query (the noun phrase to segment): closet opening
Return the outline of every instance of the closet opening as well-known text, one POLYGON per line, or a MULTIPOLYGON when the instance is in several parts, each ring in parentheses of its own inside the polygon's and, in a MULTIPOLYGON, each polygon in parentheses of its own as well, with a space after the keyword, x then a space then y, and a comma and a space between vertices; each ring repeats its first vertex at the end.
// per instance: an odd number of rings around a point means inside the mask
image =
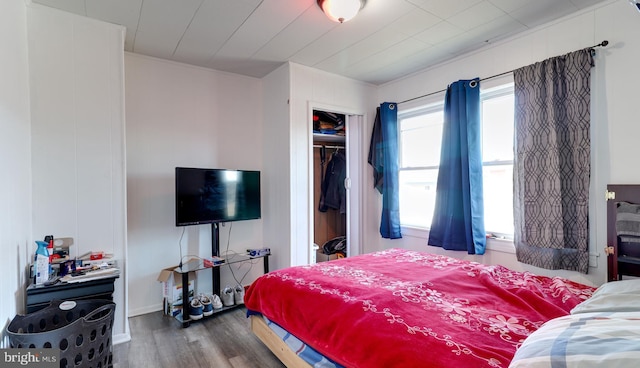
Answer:
POLYGON ((313 110, 313 239, 315 255, 312 259, 319 262, 345 257, 348 253, 347 242, 347 223, 348 213, 347 190, 345 183, 347 178, 346 121, 346 115, 322 110, 313 110))

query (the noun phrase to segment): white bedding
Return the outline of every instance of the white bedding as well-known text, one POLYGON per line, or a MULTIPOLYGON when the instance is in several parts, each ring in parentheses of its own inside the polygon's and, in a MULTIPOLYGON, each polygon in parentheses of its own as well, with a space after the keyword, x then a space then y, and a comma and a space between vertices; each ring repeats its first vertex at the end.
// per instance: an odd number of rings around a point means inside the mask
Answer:
POLYGON ((576 368, 605 367, 609 368, 624 367, 637 367, 640 361, 640 279, 609 282, 596 290, 592 297, 576 306, 569 315, 551 320, 529 336, 518 349, 509 367, 514 368, 576 368))
POLYGON ((557 318, 546 323, 539 329, 531 334, 517 351, 510 365, 513 368, 574 367, 578 368, 604 367, 608 368, 625 367, 636 367, 640 361, 640 312, 629 312, 611 313, 603 312, 601 313, 580 313, 557 318))
POLYGON ((590 298, 576 306, 571 312, 571 314, 598 312, 627 312, 640 311, 640 280, 635 279, 618 281, 607 283, 598 288, 590 298))

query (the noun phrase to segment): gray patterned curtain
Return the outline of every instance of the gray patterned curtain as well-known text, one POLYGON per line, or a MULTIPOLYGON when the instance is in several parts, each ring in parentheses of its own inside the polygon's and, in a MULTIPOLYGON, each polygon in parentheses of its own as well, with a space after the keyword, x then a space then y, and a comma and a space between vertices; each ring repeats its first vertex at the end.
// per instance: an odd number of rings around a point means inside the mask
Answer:
POLYGON ((590 72, 593 65, 592 49, 585 49, 514 70, 515 92, 515 132, 514 197, 515 246, 518 261, 546 269, 564 269, 588 273, 588 246, 589 242, 588 213, 590 170, 590 72))

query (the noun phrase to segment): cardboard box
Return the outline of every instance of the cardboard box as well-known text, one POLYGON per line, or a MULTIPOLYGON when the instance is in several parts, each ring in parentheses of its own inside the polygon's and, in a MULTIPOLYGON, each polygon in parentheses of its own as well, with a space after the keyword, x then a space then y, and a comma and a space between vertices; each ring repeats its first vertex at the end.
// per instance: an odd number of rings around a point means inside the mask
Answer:
MULTIPOLYGON (((166 315, 176 316, 181 313, 183 304, 182 297, 182 274, 174 271, 177 267, 177 266, 162 269, 157 279, 157 280, 162 283, 163 297, 163 310, 166 315)), ((195 291, 195 272, 188 272, 188 288, 189 298, 193 298, 195 291)))

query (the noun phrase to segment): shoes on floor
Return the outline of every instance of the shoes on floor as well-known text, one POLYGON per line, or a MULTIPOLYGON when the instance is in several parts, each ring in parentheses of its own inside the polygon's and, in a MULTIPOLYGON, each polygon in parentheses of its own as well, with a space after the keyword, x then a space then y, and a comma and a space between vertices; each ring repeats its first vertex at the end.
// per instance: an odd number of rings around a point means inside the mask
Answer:
POLYGON ((214 293, 211 297, 213 309, 221 309, 223 306, 223 304, 219 296, 215 294, 214 293))
POLYGON ((212 301, 210 296, 203 294, 202 294, 198 297, 203 307, 203 316, 209 316, 213 314, 213 306, 212 301))
POLYGON ((239 304, 244 304, 244 298, 245 292, 244 288, 240 285, 237 285, 234 290, 234 300, 236 305, 239 304))
POLYGON ((224 306, 233 306, 234 304, 234 289, 229 286, 228 286, 223 289, 221 297, 222 302, 224 306))
POLYGON ((195 297, 190 301, 188 309, 189 317, 192 320, 198 320, 203 318, 203 312, 204 308, 199 298, 195 297))

